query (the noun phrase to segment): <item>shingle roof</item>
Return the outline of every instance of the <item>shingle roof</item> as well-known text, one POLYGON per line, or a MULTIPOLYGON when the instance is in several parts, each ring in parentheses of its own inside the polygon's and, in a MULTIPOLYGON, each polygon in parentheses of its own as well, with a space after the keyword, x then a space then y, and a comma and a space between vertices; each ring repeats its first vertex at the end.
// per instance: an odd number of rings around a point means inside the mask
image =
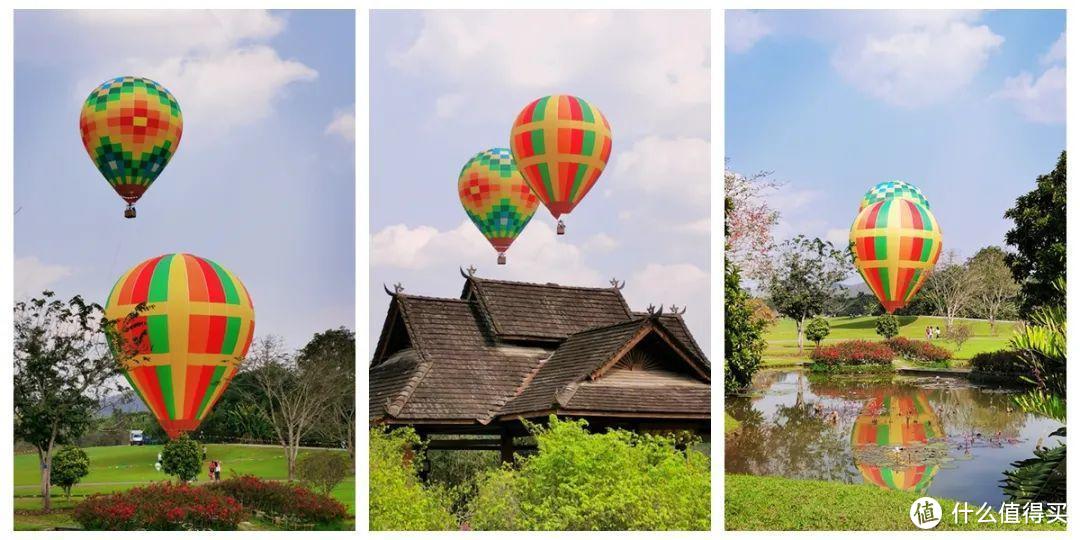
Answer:
POLYGON ((595 288, 560 286, 556 284, 537 284, 483 279, 472 277, 467 280, 463 297, 467 297, 471 289, 482 306, 495 335, 502 339, 521 339, 562 340, 575 333, 592 328, 626 321, 634 317, 620 291, 615 287, 595 288))

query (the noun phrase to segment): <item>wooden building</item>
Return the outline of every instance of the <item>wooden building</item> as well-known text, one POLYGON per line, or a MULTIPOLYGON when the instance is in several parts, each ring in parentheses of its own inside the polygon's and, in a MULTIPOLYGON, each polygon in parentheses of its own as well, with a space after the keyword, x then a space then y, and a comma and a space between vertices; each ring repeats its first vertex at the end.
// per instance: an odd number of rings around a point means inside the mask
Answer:
POLYGON ((587 419, 592 430, 620 427, 635 430, 691 430, 708 439, 710 432, 710 363, 678 314, 656 310, 633 312, 617 286, 590 288, 481 279, 463 272, 465 284, 458 298, 434 298, 387 291, 392 298, 370 368, 369 420, 372 424, 411 425, 423 438, 435 435, 480 435, 485 437, 432 438, 430 449, 501 449, 504 460, 511 460, 515 438, 526 434, 522 420, 542 422, 551 416, 587 419))

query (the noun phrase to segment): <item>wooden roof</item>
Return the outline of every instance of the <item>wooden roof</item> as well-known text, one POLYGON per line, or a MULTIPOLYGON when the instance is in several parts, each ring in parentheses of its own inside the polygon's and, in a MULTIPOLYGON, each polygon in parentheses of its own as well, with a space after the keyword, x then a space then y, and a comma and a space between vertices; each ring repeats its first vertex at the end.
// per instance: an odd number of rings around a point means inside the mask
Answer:
POLYGON ((588 288, 489 280, 467 277, 461 298, 434 298, 394 293, 370 369, 369 419, 376 421, 417 424, 463 424, 486 425, 496 421, 574 410, 616 414, 639 414, 697 418, 708 417, 710 364, 678 315, 653 316, 630 311, 618 288, 588 288), (637 369, 625 359, 632 350, 636 356, 649 356, 652 369, 637 369))

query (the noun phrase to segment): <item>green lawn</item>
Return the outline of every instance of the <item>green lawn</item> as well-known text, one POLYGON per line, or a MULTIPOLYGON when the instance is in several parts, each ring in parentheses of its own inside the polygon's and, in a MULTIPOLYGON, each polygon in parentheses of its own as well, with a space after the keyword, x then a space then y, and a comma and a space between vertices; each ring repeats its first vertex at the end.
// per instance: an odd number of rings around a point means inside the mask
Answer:
MULTIPOLYGON (((725 530, 917 530, 908 516, 911 504, 921 496, 911 492, 889 491, 873 486, 809 480, 798 480, 776 477, 727 474, 725 478, 725 530)), ((934 530, 990 530, 1007 531, 1030 530, 1065 530, 1061 525, 1031 524, 974 523, 975 514, 970 515, 968 524, 954 524, 952 514, 955 501, 938 498, 945 516, 934 530)))
MULTIPOLYGON (((763 367, 777 367, 790 366, 809 361, 809 354, 814 344, 806 341, 802 356, 798 353, 795 323, 792 319, 782 318, 766 334, 767 345, 763 358, 763 367)), ((1006 347, 1012 333, 1014 322, 997 322, 996 334, 991 333, 989 323, 984 320, 961 319, 957 323, 972 326, 973 335, 958 352, 953 343, 943 340, 935 340, 935 344, 952 350, 955 360, 968 360, 977 353, 995 351, 1006 347)), ((821 343, 826 344, 844 340, 858 339, 877 340, 882 338, 875 333, 876 317, 832 317, 828 319, 830 326, 830 335, 821 343)), ((939 326, 944 333, 945 321, 940 317, 918 316, 900 316, 901 336, 914 339, 923 339, 926 326, 939 326)))
POLYGON ((724 423, 724 431, 725 435, 733 432, 739 429, 741 423, 729 414, 730 413, 725 412, 724 423))
MULTIPOLYGON (((155 470, 154 465, 161 445, 145 446, 117 446, 85 448, 91 463, 91 472, 73 490, 72 504, 64 502, 62 491, 54 486, 53 505, 61 510, 52 514, 40 514, 37 510, 41 508, 37 454, 15 454, 14 488, 17 529, 37 530, 62 526, 75 526, 65 511, 81 498, 89 494, 122 491, 140 484, 169 480, 168 476, 155 470)), ((265 479, 284 480, 287 474, 283 449, 275 446, 225 445, 209 444, 207 459, 223 461, 223 477, 228 478, 234 475, 251 474, 265 479)), ((355 476, 351 476, 335 488, 331 495, 346 506, 350 514, 355 513, 355 476)), ((300 457, 313 452, 337 451, 301 449, 300 457)), ((206 473, 200 473, 197 483, 207 482, 206 473)))

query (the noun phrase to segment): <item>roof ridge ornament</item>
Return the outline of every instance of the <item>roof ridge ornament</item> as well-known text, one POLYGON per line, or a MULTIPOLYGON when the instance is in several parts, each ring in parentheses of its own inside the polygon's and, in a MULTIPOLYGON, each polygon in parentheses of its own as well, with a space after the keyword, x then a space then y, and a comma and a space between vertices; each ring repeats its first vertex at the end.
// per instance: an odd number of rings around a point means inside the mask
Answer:
POLYGON ((403 292, 405 287, 399 282, 393 285, 395 291, 391 292, 384 282, 383 286, 384 290, 389 296, 394 297, 403 292))
POLYGON ((625 281, 620 282, 616 277, 612 277, 609 283, 614 289, 618 290, 622 290, 625 285, 625 281))
POLYGON ((650 318, 656 318, 660 317, 663 313, 664 308, 663 304, 657 307, 650 303, 646 309, 646 310, 650 318))
POLYGON ((462 277, 469 279, 475 277, 476 271, 477 273, 477 268, 471 264, 466 268, 459 267, 459 271, 462 277))
POLYGON ((680 311, 677 305, 673 304, 669 307, 669 311, 673 314, 679 316, 685 314, 687 307, 685 304, 680 311))

